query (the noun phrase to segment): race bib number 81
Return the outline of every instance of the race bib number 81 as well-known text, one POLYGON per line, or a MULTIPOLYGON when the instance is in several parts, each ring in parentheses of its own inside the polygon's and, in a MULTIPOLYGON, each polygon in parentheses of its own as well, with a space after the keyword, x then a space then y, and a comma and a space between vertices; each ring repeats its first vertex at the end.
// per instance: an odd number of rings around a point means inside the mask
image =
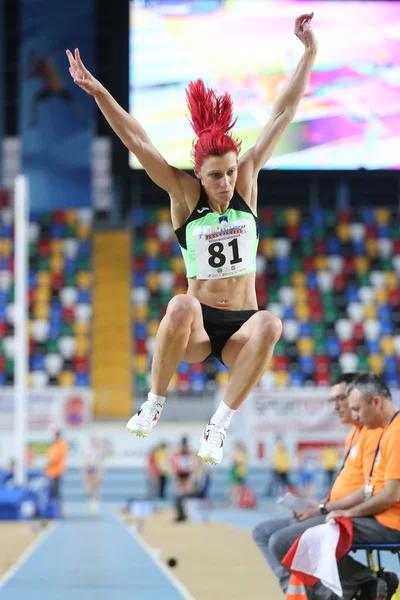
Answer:
POLYGON ((202 225, 195 228, 193 233, 196 262, 196 273, 197 279, 213 279, 231 277, 255 270, 255 261, 253 255, 253 236, 249 219, 243 219, 229 223, 225 222, 211 226, 202 225))

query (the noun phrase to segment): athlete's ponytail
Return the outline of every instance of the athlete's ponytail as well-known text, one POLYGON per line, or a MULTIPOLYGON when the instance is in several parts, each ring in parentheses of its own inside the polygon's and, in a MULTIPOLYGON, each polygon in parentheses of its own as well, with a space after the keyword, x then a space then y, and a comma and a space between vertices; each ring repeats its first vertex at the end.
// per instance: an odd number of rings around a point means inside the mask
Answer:
POLYGON ((199 170, 204 159, 210 156, 222 156, 228 152, 232 151, 239 155, 241 143, 233 138, 228 132, 234 127, 237 119, 233 120, 232 99, 228 93, 218 97, 213 89, 206 88, 203 80, 199 79, 194 82, 190 82, 186 91, 187 103, 191 117, 190 122, 198 140, 193 141, 192 154, 195 170, 199 170))

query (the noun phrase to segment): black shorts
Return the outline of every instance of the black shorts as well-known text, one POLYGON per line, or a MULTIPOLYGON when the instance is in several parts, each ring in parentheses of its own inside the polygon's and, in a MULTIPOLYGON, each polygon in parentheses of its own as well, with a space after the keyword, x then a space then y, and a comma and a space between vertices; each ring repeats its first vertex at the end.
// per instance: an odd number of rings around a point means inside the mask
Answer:
POLYGON ((216 357, 223 365, 222 355, 222 351, 226 343, 234 333, 236 333, 244 323, 248 321, 252 316, 258 312, 257 310, 229 311, 217 309, 201 304, 204 328, 210 338, 211 346, 211 352, 209 356, 216 357))

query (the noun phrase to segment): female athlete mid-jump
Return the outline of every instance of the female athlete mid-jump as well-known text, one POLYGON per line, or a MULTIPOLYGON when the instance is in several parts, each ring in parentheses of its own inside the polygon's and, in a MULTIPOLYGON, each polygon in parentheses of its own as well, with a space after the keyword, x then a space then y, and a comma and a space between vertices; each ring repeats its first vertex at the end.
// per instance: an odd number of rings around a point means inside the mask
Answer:
POLYGON ((172 223, 185 261, 188 284, 187 293, 172 297, 157 333, 152 366, 152 381, 148 399, 126 425, 130 431, 144 437, 150 433, 160 417, 169 383, 180 361, 198 363, 210 356, 218 357, 231 371, 223 400, 205 428, 198 455, 205 460, 217 464, 221 462, 226 431, 233 415, 259 380, 268 366, 282 329, 280 320, 268 311, 257 309, 255 286, 256 256, 258 242, 257 195, 257 175, 270 157, 281 135, 292 120, 305 90, 317 52, 317 42, 309 25, 314 13, 300 15, 296 20, 294 32, 304 45, 304 53, 293 75, 283 88, 274 102, 269 120, 260 134, 255 145, 238 160, 240 143, 229 134, 234 124, 231 98, 227 93, 219 97, 200 80, 190 83, 187 90, 187 102, 196 139, 193 145, 194 170, 196 178, 168 164, 153 145, 141 125, 121 107, 101 84, 84 66, 76 48, 74 55, 67 50, 71 75, 75 83, 92 96, 112 128, 131 152, 135 155, 152 180, 170 195, 172 223))

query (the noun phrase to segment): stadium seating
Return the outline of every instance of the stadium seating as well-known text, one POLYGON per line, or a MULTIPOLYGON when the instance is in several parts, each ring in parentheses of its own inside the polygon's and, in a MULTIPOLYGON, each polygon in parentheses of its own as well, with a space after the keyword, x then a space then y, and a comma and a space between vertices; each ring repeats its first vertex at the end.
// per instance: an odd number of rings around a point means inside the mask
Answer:
MULTIPOLYGON (((50 385, 73 386, 88 386, 90 382, 90 364, 89 357, 92 308, 91 301, 91 228, 92 214, 90 210, 60 211, 31 216, 29 227, 29 265, 28 288, 29 316, 29 385, 38 388, 50 385)), ((3 207, 0 211, 0 385, 12 385, 13 379, 15 348, 14 337, 14 298, 13 275, 14 268, 13 247, 13 216, 11 210, 3 207)))
MULTIPOLYGON (((256 288, 259 307, 268 309, 284 321, 283 335, 277 344, 271 366, 273 381, 277 386, 328 385, 341 371, 371 369, 384 376, 389 385, 398 388, 400 360, 400 290, 398 284, 400 272, 400 221, 398 216, 387 209, 364 208, 357 211, 317 209, 302 213, 296 209, 260 209, 261 238, 257 260, 256 288)), ((145 391, 156 331, 170 298, 175 294, 186 291, 184 264, 170 222, 169 209, 139 209, 133 210, 132 287, 135 380, 137 391, 145 391)), ((227 382, 227 370, 217 361, 212 360, 200 365, 180 364, 170 388, 182 393, 212 391, 218 384, 227 382)))

